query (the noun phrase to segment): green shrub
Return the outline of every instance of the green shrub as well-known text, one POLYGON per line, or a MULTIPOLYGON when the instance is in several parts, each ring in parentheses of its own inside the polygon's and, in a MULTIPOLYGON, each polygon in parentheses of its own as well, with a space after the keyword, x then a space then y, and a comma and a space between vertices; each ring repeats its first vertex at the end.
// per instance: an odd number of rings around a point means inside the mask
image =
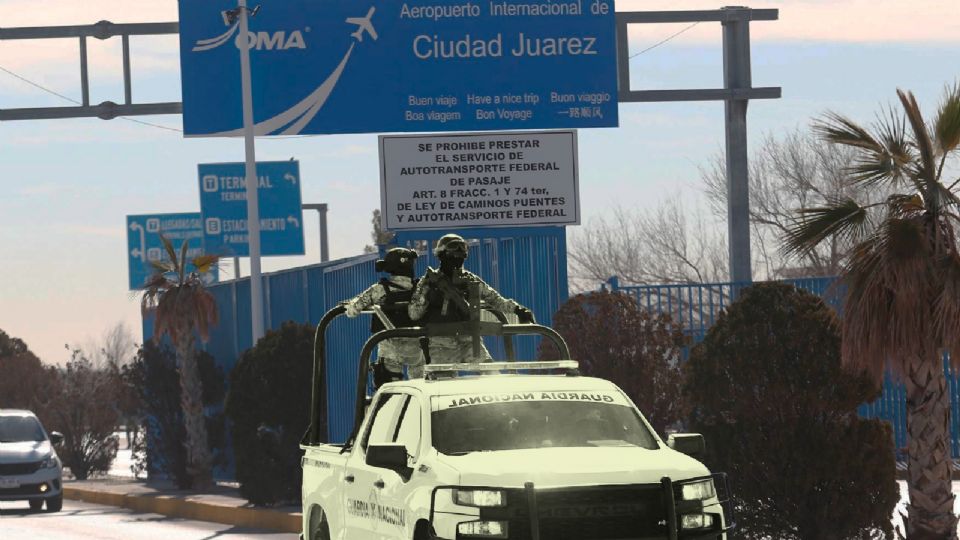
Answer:
MULTIPOLYGON (((181 389, 175 355, 169 347, 157 345, 149 340, 139 351, 134 361, 123 367, 123 381, 136 394, 138 415, 144 420, 145 436, 134 448, 134 472, 146 471, 150 477, 170 477, 179 488, 191 487, 192 479, 186 468, 186 450, 183 443, 186 436, 180 398, 181 389)), ((199 352, 197 358, 202 387, 202 402, 205 407, 214 409, 223 403, 225 377, 222 370, 207 352, 199 352)), ((224 414, 207 414, 208 444, 214 456, 214 466, 226 465, 224 414)))
POLYGON ((41 404, 48 396, 43 387, 50 377, 49 371, 29 349, 26 343, 19 338, 13 337, 0 330, 0 408, 12 408, 33 410, 45 423, 46 419, 42 415, 41 404))
POLYGON ((730 476, 740 537, 815 540, 871 539, 882 533, 891 538, 891 517, 899 496, 895 478, 894 450, 890 426, 882 421, 858 418, 856 406, 875 399, 880 393, 865 374, 851 374, 841 367, 839 326, 835 313, 817 297, 786 284, 766 283, 749 287, 723 314, 692 353, 686 368, 685 392, 692 407, 689 427, 705 436, 707 451, 704 461, 713 471, 726 471, 730 476))
POLYGON ((302 476, 299 443, 308 426, 311 391, 314 327, 286 321, 279 330, 268 332, 252 349, 246 350, 230 375, 230 386, 226 402, 226 411, 231 423, 231 431, 236 462, 236 475, 242 495, 255 505, 299 501, 302 476))
MULTIPOLYGON (((637 405, 656 430, 662 434, 667 427, 681 419, 685 414, 681 391, 682 374, 679 365, 682 348, 687 341, 679 325, 673 322, 668 315, 653 315, 639 308, 635 300, 624 294, 603 292, 576 295, 563 304, 553 319, 554 328, 561 334, 569 347, 572 359, 579 361, 583 374, 612 381, 625 391, 637 405)), ((549 340, 542 340, 541 358, 556 358, 557 352, 549 340)))
POLYGON ((46 430, 62 432, 64 438, 62 444, 57 447, 57 452, 63 463, 78 480, 85 480, 95 474, 108 472, 117 454, 118 440, 114 434, 119 416, 114 404, 117 393, 116 379, 111 371, 104 367, 97 367, 79 350, 73 350, 71 359, 63 368, 49 371, 51 377, 44 383, 44 390, 54 397, 45 408, 46 430))

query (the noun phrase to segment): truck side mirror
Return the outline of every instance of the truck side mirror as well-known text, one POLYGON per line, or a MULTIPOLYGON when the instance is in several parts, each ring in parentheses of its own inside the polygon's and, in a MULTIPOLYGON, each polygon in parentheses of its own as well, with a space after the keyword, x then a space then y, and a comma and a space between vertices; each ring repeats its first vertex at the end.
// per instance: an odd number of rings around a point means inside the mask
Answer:
POLYGON ((399 473, 409 469, 408 464, 407 450, 405 445, 394 443, 387 443, 385 444, 372 444, 367 447, 365 463, 370 466, 384 468, 393 470, 399 473))
POLYGON ((667 443, 670 448, 693 457, 697 457, 701 455, 705 452, 705 442, 702 434, 669 434, 667 443))
POLYGON ((50 442, 54 445, 58 445, 63 442, 64 437, 62 433, 56 431, 52 431, 49 435, 50 442))

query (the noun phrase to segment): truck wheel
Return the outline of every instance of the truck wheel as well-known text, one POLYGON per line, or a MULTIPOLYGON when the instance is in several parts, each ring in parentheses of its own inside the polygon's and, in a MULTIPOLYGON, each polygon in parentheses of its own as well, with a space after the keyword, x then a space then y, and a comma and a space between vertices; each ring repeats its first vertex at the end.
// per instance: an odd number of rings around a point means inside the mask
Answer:
POLYGON ((420 520, 417 524, 414 535, 414 540, 434 540, 437 538, 435 532, 430 524, 424 520, 420 520))
POLYGON ((311 513, 310 518, 310 527, 309 532, 310 536, 310 540, 330 540, 329 528, 324 511, 320 507, 316 507, 311 513))

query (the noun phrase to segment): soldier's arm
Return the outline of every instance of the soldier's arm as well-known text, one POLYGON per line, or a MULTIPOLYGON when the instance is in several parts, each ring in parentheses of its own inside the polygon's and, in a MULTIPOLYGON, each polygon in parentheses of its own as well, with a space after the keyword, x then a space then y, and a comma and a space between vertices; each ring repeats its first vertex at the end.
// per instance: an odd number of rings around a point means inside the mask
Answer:
POLYGON ((417 284, 417 285, 408 304, 408 314, 411 320, 420 320, 426 312, 428 306, 427 293, 430 288, 425 279, 421 279, 417 284))
POLYGON ((480 283, 480 288, 481 300, 487 305, 506 314, 513 314, 520 305, 514 300, 505 298, 498 293, 495 289, 487 284, 477 276, 473 275, 471 276, 480 283))
POLYGON ((355 297, 345 303, 346 311, 347 316, 352 318, 357 316, 364 310, 382 301, 386 294, 382 285, 376 283, 355 297))

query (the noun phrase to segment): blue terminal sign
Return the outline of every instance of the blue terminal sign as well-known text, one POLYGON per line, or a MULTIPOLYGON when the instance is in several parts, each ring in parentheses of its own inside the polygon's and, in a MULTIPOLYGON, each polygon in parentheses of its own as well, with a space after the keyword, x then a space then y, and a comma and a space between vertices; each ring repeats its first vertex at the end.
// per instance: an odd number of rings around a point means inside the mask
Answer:
POLYGON ((242 136, 242 108, 239 46, 245 38, 250 45, 256 135, 272 135, 615 127, 618 123, 614 0, 500 0, 454 3, 425 0, 260 0, 258 13, 249 19, 249 36, 240 36, 239 23, 229 10, 236 8, 236 0, 179 0, 184 131, 187 136, 242 136))
MULTIPOLYGON (((161 235, 170 240, 178 255, 183 242, 188 244, 187 258, 190 260, 205 253, 204 249, 201 213, 174 213, 170 214, 133 215, 127 216, 126 225, 128 240, 127 250, 129 274, 129 290, 141 290, 145 282, 155 271, 149 262, 169 260, 168 255, 162 244, 161 235)), ((218 280, 218 268, 214 265, 209 272, 203 274, 204 282, 211 283, 218 280)), ((187 272, 195 271, 193 264, 188 264, 187 272)))
MULTIPOLYGON (((233 257, 249 256, 249 237, 247 229, 247 207, 244 163, 199 164, 199 185, 204 241, 207 251, 211 254, 233 257)), ((256 166, 258 179, 258 201, 261 235, 261 254, 265 256, 276 255, 304 255, 299 161, 281 161, 276 162, 258 162, 256 166)))

